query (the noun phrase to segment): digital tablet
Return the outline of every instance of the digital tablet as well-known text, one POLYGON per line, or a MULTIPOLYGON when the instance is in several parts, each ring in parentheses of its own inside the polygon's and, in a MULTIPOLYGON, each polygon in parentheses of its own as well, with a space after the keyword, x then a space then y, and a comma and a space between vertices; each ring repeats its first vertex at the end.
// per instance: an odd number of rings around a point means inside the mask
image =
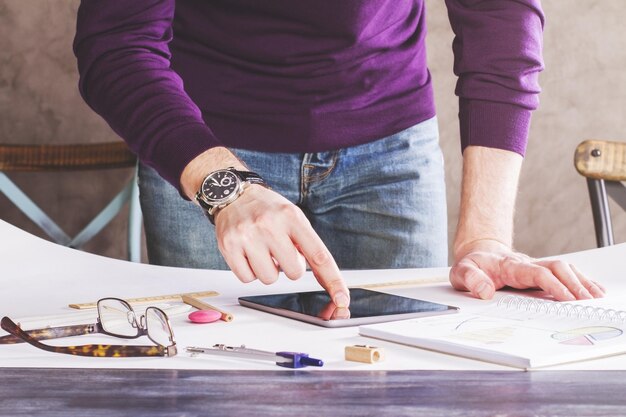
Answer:
POLYGON ((350 288, 350 295, 351 300, 349 308, 339 308, 331 301, 327 292, 323 291, 277 294, 241 297, 238 300, 240 305, 325 327, 345 327, 399 320, 432 315, 455 313, 459 308, 442 304, 357 288, 350 288))

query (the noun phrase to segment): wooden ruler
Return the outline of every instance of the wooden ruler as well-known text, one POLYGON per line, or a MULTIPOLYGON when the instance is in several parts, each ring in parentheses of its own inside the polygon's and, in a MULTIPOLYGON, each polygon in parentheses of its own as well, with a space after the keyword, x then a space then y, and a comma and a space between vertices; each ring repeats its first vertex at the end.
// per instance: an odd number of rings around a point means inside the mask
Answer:
MULTIPOLYGON (((168 295, 164 295, 123 299, 130 303, 147 303, 159 301, 182 301, 182 294, 172 294, 168 295)), ((213 296, 217 296, 220 294, 215 291, 204 291, 202 292, 186 293, 185 295, 197 298, 209 297, 213 296)), ((97 307, 97 302, 88 302, 90 303, 70 304, 69 305, 70 308, 79 309, 88 309, 97 307)))
POLYGON ((448 276, 440 276, 438 277, 426 277, 409 280, 376 283, 350 286, 353 288, 359 288, 372 289, 376 288, 399 287, 408 287, 442 283, 448 282, 449 280, 448 276))

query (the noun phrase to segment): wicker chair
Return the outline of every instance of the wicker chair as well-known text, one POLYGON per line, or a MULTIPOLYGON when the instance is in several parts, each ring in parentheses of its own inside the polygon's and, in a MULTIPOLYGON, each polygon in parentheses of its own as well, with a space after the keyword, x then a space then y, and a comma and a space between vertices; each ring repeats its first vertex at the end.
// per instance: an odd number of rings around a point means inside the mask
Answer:
POLYGON ((602 247, 614 244, 614 237, 612 227, 611 216, 607 196, 611 197, 622 209, 626 210, 626 188, 622 182, 626 180, 626 143, 597 140, 588 140, 579 144, 575 153, 575 167, 580 174, 586 177, 589 191, 596 235, 597 246, 602 247))
POLYGON ((99 213, 74 237, 69 236, 4 173, 7 172, 48 172, 96 170, 131 167, 136 167, 136 158, 123 142, 72 145, 0 145, 0 192, 4 193, 17 207, 57 243, 70 247, 79 248, 102 230, 119 212, 129 201, 128 234, 128 259, 139 263, 141 256, 141 228, 142 218, 139 204, 136 174, 100 213, 99 213))

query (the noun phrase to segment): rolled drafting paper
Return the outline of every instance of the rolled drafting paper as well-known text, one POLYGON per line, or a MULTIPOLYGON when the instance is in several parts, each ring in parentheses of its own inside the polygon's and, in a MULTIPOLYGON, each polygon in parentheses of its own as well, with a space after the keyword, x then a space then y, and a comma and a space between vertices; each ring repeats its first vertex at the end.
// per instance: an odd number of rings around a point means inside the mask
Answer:
POLYGON ((384 353, 383 349, 374 346, 364 345, 354 345, 350 346, 345 346, 345 360, 366 363, 375 363, 384 360, 384 353))

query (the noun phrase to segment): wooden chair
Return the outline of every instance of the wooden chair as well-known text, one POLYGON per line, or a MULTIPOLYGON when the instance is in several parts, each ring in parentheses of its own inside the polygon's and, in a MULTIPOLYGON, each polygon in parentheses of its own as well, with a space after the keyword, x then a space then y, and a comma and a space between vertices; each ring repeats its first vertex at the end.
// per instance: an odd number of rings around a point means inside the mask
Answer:
POLYGON ((0 190, 27 216, 57 243, 70 247, 79 248, 102 230, 119 212, 129 201, 128 236, 128 259, 139 263, 141 255, 141 227, 142 219, 139 202, 135 168, 135 175, 111 201, 74 237, 69 236, 4 173, 7 172, 49 172, 95 170, 132 167, 136 167, 136 158, 123 142, 70 145, 0 145, 0 190))
POLYGON ((575 153, 575 166, 578 172, 586 178, 590 197, 597 243, 598 247, 613 245, 614 241, 610 211, 607 196, 611 197, 622 209, 626 210, 626 188, 622 182, 626 180, 626 143, 595 140, 588 140, 579 144, 575 153))

